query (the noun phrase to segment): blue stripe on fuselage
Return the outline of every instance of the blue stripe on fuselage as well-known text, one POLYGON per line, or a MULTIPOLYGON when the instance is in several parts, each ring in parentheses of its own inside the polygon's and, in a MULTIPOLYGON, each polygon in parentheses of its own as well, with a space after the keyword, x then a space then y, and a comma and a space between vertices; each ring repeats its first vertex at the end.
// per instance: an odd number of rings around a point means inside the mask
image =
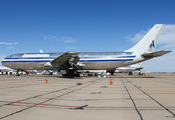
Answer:
MULTIPOLYGON (((118 56, 114 57, 81 57, 79 61, 80 62, 105 62, 109 61, 107 62, 112 61, 131 61, 137 56, 118 56)), ((51 60, 47 60, 48 59, 55 59, 55 57, 40 57, 42 58, 35 57, 32 57, 28 58, 7 58, 7 60, 0 61, 4 63, 7 62, 51 62, 51 60), (44 59, 45 59, 45 60, 41 60, 44 59), (37 59, 39 60, 36 60, 37 59)))
POLYGON ((24 60, 26 61, 18 60, 20 61, 0 61, 4 63, 7 62, 50 62, 52 60, 46 60, 40 61, 42 60, 37 61, 31 60, 32 61, 28 60, 24 60))
MULTIPOLYGON (((114 61, 131 61, 134 59, 121 59, 107 60, 90 60, 86 59, 88 60, 79 60, 79 62, 101 62, 114 61)), ((10 62, 49 62, 52 60, 37 60, 39 61, 33 60, 27 60, 23 61, 25 60, 21 60, 15 61, 12 60, 8 61, 2 61, 3 63, 7 62, 5 63, 10 62)))
MULTIPOLYGON (((118 56, 112 57, 114 56, 107 57, 109 56, 105 57, 106 56, 102 57, 104 56, 100 57, 80 57, 80 59, 98 59, 102 58, 100 59, 104 58, 102 59, 109 58, 135 58, 135 56, 118 56)), ((57 57, 21 57, 19 58, 5 58, 8 59, 54 59, 57 57)))
POLYGON ((79 60, 79 62, 101 62, 114 61, 132 61, 134 59, 115 59, 113 60, 79 60))

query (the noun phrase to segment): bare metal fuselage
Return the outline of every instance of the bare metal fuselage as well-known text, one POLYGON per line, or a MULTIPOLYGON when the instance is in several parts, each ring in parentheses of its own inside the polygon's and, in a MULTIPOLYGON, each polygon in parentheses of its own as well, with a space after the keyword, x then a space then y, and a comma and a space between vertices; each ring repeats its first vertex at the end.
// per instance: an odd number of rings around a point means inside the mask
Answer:
MULTIPOLYGON (((3 65, 13 69, 29 70, 62 70, 56 67, 45 67, 43 66, 44 62, 35 62, 29 61, 31 62, 17 62, 11 63, 13 62, 7 63, 3 63, 3 65)), ((86 62, 84 62, 82 63, 86 65, 84 66, 79 66, 79 68, 83 70, 87 70, 91 69, 94 70, 109 69, 113 69, 115 67, 119 67, 123 65, 124 63, 125 62, 117 61, 115 62, 109 62, 111 63, 103 62, 90 62, 92 63, 86 62)))
MULTIPOLYGON (((136 55, 133 55, 132 52, 91 52, 89 53, 85 52, 83 53, 79 53, 78 55, 80 58, 77 64, 78 65, 80 69, 85 70, 89 70, 89 69, 93 70, 112 69, 123 66, 126 66, 135 61, 136 55)), ((62 68, 54 67, 45 67, 44 64, 48 62, 50 63, 52 60, 59 56, 63 54, 64 53, 23 53, 19 54, 16 54, 8 56, 3 60, 2 59, 2 64, 7 67, 14 69, 29 70, 62 70, 62 68)))

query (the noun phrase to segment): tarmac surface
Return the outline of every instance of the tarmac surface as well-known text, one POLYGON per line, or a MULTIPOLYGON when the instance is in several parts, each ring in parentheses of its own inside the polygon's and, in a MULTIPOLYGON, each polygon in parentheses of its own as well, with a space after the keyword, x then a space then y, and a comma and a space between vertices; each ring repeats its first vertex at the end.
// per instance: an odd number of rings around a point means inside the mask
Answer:
POLYGON ((47 83, 45 83, 45 75, 24 75, 20 76, 8 75, 0 75, 0 119, 7 120, 75 120, 143 120, 175 120, 175 74, 162 74, 161 76, 157 76, 157 74, 148 74, 145 76, 139 76, 137 75, 129 76, 125 74, 115 74, 114 76, 107 76, 106 78, 92 77, 68 78, 64 78, 59 75, 47 76, 47 83), (113 85, 110 85, 110 77, 113 83, 113 85), (77 85, 78 82, 81 85, 77 85))

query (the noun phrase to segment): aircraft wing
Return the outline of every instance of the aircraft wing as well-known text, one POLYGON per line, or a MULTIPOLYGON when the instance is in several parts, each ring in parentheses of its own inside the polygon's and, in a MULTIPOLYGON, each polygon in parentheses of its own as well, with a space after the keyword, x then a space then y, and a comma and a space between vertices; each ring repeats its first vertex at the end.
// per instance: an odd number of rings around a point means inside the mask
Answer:
POLYGON ((80 54, 76 52, 67 52, 65 53, 60 56, 59 56, 50 62, 54 67, 58 67, 58 69, 64 69, 69 68, 71 64, 76 64, 79 60, 80 58, 76 55, 80 54))
POLYGON ((144 68, 142 67, 138 67, 140 68, 136 68, 135 70, 140 70, 144 68))
POLYGON ((159 51, 150 53, 146 53, 142 54, 143 57, 147 59, 154 58, 152 57, 157 57, 161 56, 170 52, 171 52, 173 51, 169 51, 161 50, 163 51, 159 51))

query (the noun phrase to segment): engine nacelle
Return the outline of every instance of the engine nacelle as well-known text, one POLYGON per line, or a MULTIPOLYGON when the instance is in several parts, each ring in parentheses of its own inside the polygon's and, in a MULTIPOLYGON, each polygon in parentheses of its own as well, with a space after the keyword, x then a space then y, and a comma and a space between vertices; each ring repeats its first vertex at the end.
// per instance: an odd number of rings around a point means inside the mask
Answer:
POLYGON ((111 73, 112 76, 115 72, 115 69, 107 69, 106 71, 110 73, 111 73))
POLYGON ((52 64, 49 62, 48 62, 44 64, 44 67, 52 67, 52 64))

